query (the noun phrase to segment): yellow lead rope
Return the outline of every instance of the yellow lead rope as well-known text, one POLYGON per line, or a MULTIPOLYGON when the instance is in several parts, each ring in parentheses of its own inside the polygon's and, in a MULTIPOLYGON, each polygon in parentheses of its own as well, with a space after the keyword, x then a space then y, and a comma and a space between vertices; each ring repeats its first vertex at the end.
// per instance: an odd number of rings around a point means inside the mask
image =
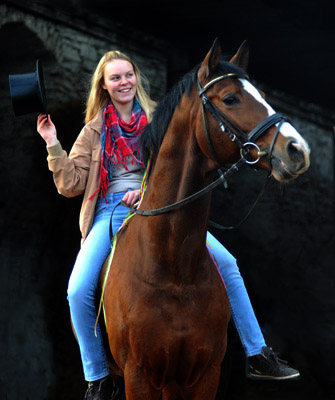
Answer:
POLYGON ((111 251, 109 256, 104 278, 102 287, 102 291, 100 300, 99 305, 97 316, 94 329, 95 336, 97 337, 97 326, 99 318, 101 312, 101 308, 103 310, 105 323, 106 329, 107 327, 107 322, 104 304, 103 298, 107 279, 109 271, 111 266, 115 248, 117 233, 116 233, 113 238, 112 246, 111 251))
MULTIPOLYGON (((111 251, 108 260, 104 278, 102 288, 101 296, 96 320, 94 330, 95 335, 97 338, 97 327, 100 314, 102 309, 103 310, 105 325, 107 330, 107 321, 103 298, 104 298, 105 287, 106 285, 107 279, 111 266, 115 250, 117 240, 117 236, 120 231, 128 224, 129 220, 137 213, 133 212, 129 212, 126 217, 123 223, 113 237, 111 251)), ((140 205, 143 198, 146 187, 146 184, 151 164, 152 156, 150 155, 142 180, 140 190, 140 198, 137 207, 140 205)))

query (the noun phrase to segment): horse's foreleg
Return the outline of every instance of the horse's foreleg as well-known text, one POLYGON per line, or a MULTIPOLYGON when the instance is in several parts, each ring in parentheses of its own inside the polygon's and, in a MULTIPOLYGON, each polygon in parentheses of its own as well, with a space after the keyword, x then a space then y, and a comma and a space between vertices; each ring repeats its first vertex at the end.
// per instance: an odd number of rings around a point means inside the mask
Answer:
POLYGON ((163 390, 162 400, 179 400, 183 397, 181 397, 181 393, 180 386, 175 383, 171 383, 167 385, 163 390))
POLYGON ((149 385, 147 381, 147 377, 145 378, 143 371, 135 365, 128 363, 127 364, 124 370, 126 400, 158 400, 160 397, 161 391, 156 389, 149 385))
POLYGON ((181 397, 184 400, 215 400, 217 390, 219 383, 221 369, 219 364, 218 366, 214 366, 208 371, 204 375, 192 388, 182 390, 181 397))

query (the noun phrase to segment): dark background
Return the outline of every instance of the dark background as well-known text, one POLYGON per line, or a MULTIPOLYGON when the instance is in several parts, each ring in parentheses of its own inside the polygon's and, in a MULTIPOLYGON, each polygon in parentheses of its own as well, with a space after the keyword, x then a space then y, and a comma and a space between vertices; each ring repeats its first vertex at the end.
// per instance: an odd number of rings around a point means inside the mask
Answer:
MULTIPOLYGON (((334 164, 332 148, 320 150, 312 147, 312 169, 295 182, 284 186, 272 182, 252 217, 238 231, 220 232, 211 230, 228 248, 237 259, 259 321, 267 342, 302 373, 302 379, 295 382, 253 382, 244 378, 244 354, 233 327, 229 327, 229 349, 223 368, 223 377, 217 398, 242 399, 310 399, 335 400, 334 342, 335 338, 334 211, 334 180, 332 168, 326 182, 316 175, 316 167, 324 161, 334 164)), ((32 2, 18 1, 3 2, 24 8, 28 5, 37 10, 39 6, 48 7, 51 17, 61 10, 74 19, 81 18, 94 30, 99 16, 111 15, 111 25, 116 20, 120 22, 120 29, 127 38, 127 28, 138 30, 138 36, 149 34, 164 44, 160 51, 166 56, 168 64, 168 88, 204 57, 216 36, 220 38, 224 51, 233 54, 244 40, 248 41, 250 49, 249 75, 257 81, 282 94, 282 101, 294 99, 305 102, 313 110, 313 104, 328 123, 330 132, 334 123, 335 51, 334 13, 330 1, 184 1, 138 2, 74 1, 41 1, 32 2)), ((1 164, 2 197, 1 202, 2 261, 10 266, 1 270, 1 292, 2 310, 13 309, 11 320, 2 318, 1 342, 6 365, 20 356, 26 336, 34 334, 36 324, 33 304, 29 302, 30 294, 35 292, 43 298, 45 328, 54 348, 52 370, 57 379, 50 387, 46 399, 74 399, 82 397, 85 390, 77 345, 70 329, 66 292, 67 282, 79 245, 78 217, 81 198, 67 200, 57 194, 45 161, 46 154, 44 144, 38 136, 34 136, 35 116, 15 118, 11 115, 1 115, 2 120, 14 127, 15 136, 2 141, 2 154, 7 153, 1 164), (31 126, 32 135, 27 134, 23 142, 20 133, 23 126, 31 126), (22 179, 22 168, 29 168, 35 173, 28 179, 22 179), (29 262, 26 266, 18 255, 23 251, 29 262), (22 314, 31 323, 20 326, 22 314), (27 158, 30 164, 22 166, 19 161, 27 158), (25 282, 23 269, 31 280, 25 282), (12 286, 12 296, 5 295, 12 286)), ((212 217, 218 222, 230 224, 239 220, 245 213, 262 186, 265 176, 261 173, 246 171, 231 182, 229 191, 217 190, 213 196, 212 217)), ((58 130, 63 133, 62 146, 69 151, 82 125, 82 100, 51 111, 58 130)), ((18 30, 17 35, 1 41, 3 64, 10 69, 10 59, 17 59, 19 43, 29 44, 29 39, 18 30)), ((23 376, 7 375, 4 367, 0 377, 2 388, 22 385, 23 376)), ((36 386, 45 373, 37 360, 26 360, 27 370, 36 367, 36 386)), ((35 66, 27 46, 23 65, 35 66)), ((6 389, 0 389, 0 398, 14 400, 6 389)), ((1 102, 9 107, 8 93, 1 102)), ((47 61, 51 54, 41 54, 47 61)), ((34 398, 27 392, 26 399, 34 398)), ((4 72, 20 73, 9 69, 4 72)))
POLYGON ((150 2, 130 2, 95 0, 60 0, 56 2, 49 0, 37 0, 30 2, 23 0, 2 1, 19 6, 30 4, 32 9, 37 9, 41 5, 48 8, 50 17, 57 17, 58 11, 65 11, 72 19, 83 18, 92 29, 92 33, 99 17, 110 16, 112 26, 116 20, 123 26, 119 29, 127 38, 127 29, 139 29, 139 37, 147 32, 158 39, 165 39, 165 46, 162 50, 169 59, 169 84, 171 85, 193 66, 200 61, 216 37, 220 38, 224 51, 233 54, 244 40, 248 41, 251 51, 251 56, 248 71, 253 78, 268 85, 274 89, 280 89, 303 100, 324 106, 328 110, 333 111, 334 107, 333 89, 335 84, 334 70, 335 46, 334 12, 332 2, 328 0, 301 0, 291 1, 287 0, 275 1, 258 0, 248 1, 244 0, 226 1, 209 0, 205 2, 197 0, 191 1, 178 1, 174 0, 150 2), (179 52, 183 53, 182 61, 177 59, 179 52))
MULTIPOLYGON (((310 102, 321 104, 330 110, 334 109, 334 99, 331 91, 335 83, 334 70, 335 48, 334 10, 331 1, 301 1, 274 1, 256 0, 252 1, 238 0, 229 2, 225 1, 172 1, 152 2, 147 8, 142 2, 131 3, 129 7, 118 1, 110 5, 110 13, 125 24, 165 39, 170 43, 170 52, 175 48, 187 53, 190 68, 196 64, 207 51, 215 37, 219 37, 226 52, 234 53, 243 40, 247 40, 251 50, 249 70, 251 76, 260 81, 310 102)), ((105 1, 97 0, 92 8, 90 1, 82 1, 83 6, 97 13, 106 13, 108 7, 105 1)), ((173 65, 173 69, 178 67, 173 65)))
MULTIPOLYGON (((207 50, 214 37, 219 37, 226 51, 233 53, 244 40, 248 41, 251 51, 249 71, 254 78, 284 91, 333 110, 334 99, 331 93, 334 86, 335 33, 334 28, 334 10, 330 1, 255 1, 239 1, 228 2, 208 1, 179 2, 175 1, 157 2, 150 6, 152 14, 143 12, 140 3, 123 18, 126 24, 128 20, 132 25, 169 40, 178 48, 187 50, 191 65, 195 65, 207 50)), ((97 10, 103 10, 104 6, 97 3, 97 10)), ((120 11, 120 17, 124 14, 120 11)))

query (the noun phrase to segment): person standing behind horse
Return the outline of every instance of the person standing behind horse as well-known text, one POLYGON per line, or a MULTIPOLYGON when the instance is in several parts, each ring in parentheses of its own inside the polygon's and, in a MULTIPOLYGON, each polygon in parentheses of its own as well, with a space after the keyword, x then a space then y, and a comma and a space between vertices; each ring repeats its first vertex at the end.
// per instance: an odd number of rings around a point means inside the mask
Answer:
MULTIPOLYGON (((37 130, 47 145, 49 169, 53 172, 54 181, 59 192, 68 198, 84 194, 80 217, 80 227, 82 235, 82 244, 69 280, 68 297, 72 322, 78 340, 85 379, 88 383, 85 400, 112 400, 117 398, 118 388, 111 378, 99 324, 95 335, 95 325, 97 316, 95 304, 95 295, 102 267, 110 251, 109 227, 111 218, 113 232, 117 232, 129 210, 121 205, 117 206, 121 200, 131 207, 138 200, 144 165, 141 157, 140 138, 145 125, 150 122, 156 104, 149 96, 143 85, 144 79, 135 63, 126 55, 118 51, 109 51, 101 58, 92 77, 91 88, 87 102, 85 125, 75 142, 69 155, 61 148, 56 129, 49 115, 39 115, 37 121, 37 130)), ((225 283, 232 310, 233 319, 248 359, 249 377, 273 379, 291 379, 299 376, 299 372, 291 368, 276 357, 272 349, 267 347, 253 310, 235 259, 209 232, 207 238, 209 250, 218 262, 219 269, 225 283)))

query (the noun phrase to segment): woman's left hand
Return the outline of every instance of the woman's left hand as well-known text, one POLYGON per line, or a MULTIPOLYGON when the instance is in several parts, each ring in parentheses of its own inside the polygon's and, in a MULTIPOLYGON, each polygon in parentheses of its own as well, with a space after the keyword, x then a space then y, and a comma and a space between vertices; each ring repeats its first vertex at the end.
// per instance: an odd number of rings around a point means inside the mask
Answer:
POLYGON ((140 190, 141 189, 137 189, 137 190, 128 191, 125 195, 122 200, 124 203, 130 207, 131 207, 139 200, 140 190))

